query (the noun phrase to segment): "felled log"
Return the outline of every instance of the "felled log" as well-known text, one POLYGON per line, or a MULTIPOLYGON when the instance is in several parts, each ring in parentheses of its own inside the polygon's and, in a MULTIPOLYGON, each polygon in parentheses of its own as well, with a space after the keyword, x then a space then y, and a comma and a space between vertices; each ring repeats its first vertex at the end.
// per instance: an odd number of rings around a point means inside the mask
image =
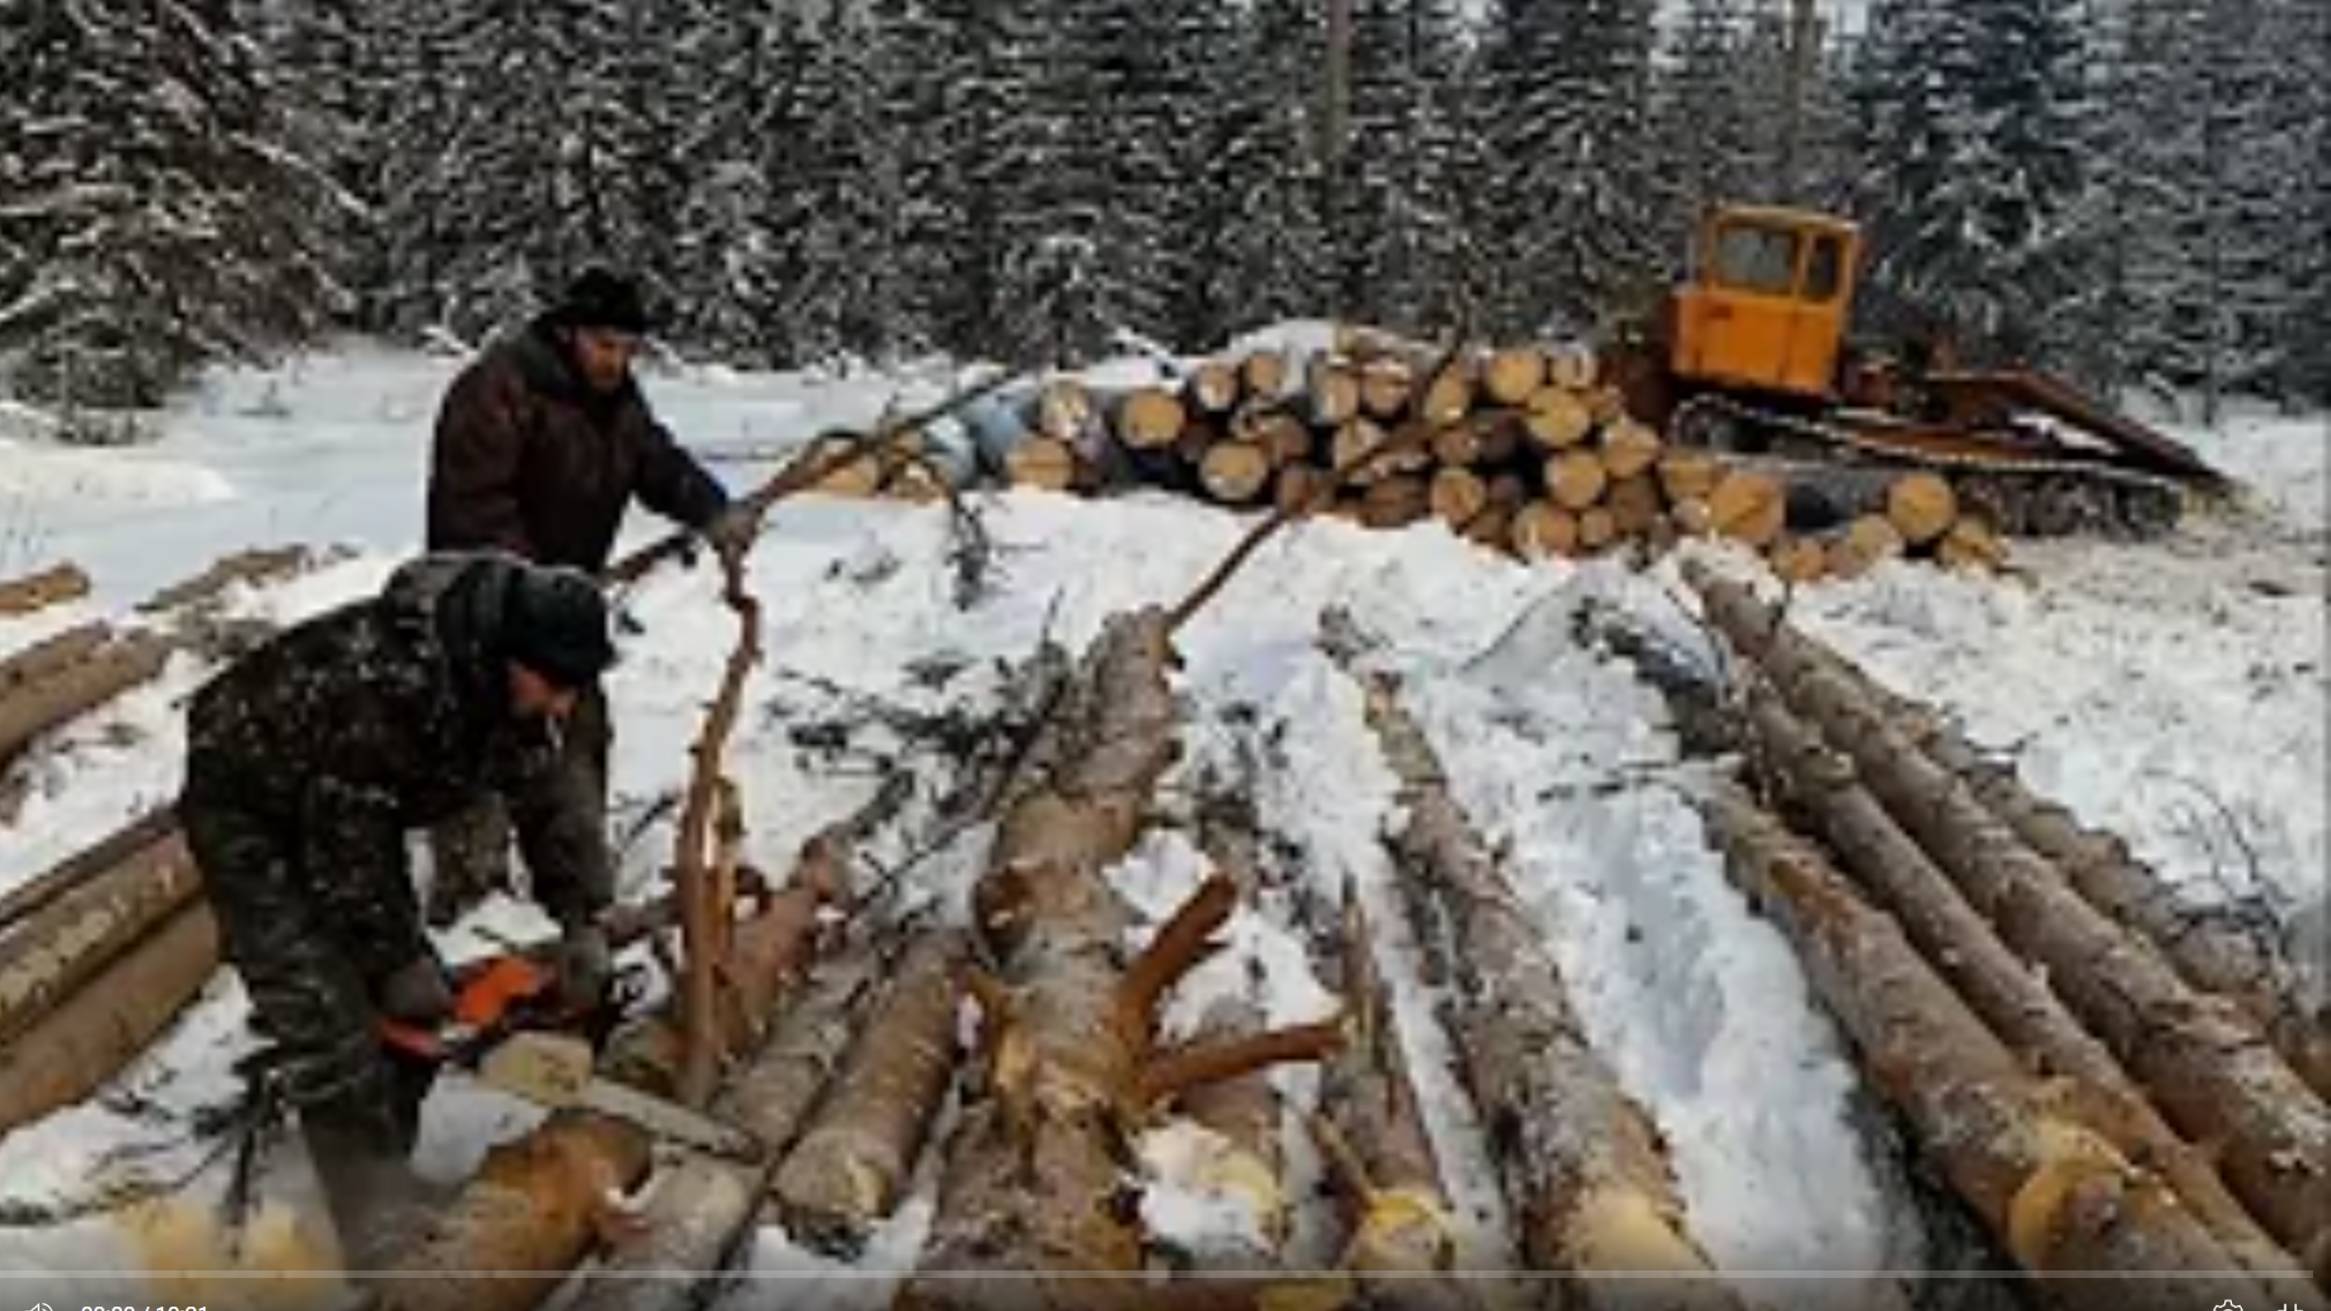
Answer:
POLYGON ((1288 374, 1286 356, 1274 349, 1252 352, 1242 360, 1239 367, 1240 377, 1248 396, 1275 399, 1282 397, 1286 389, 1288 374))
POLYGON ((1407 357, 1386 354, 1373 356, 1362 361, 1359 370, 1359 396, 1362 412, 1381 420, 1395 419, 1407 412, 1416 386, 1415 369, 1407 357))
POLYGON ((1723 787, 1704 805, 1734 879, 1795 945, 1811 985, 1843 1027, 1874 1087, 1906 1117, 1922 1148, 2011 1256, 2043 1283, 2051 1272, 2147 1272, 2149 1278, 2102 1281, 2072 1277, 2045 1285, 2065 1306, 2111 1311, 2183 1311, 2230 1295, 2245 1303, 2263 1290, 2232 1273, 2232 1260, 2167 1188, 2098 1135, 2060 1112, 2056 1090, 2032 1077, 1904 938, 1892 919, 1871 909, 1820 856, 1731 787, 1723 787))
POLYGON ((91 581, 78 564, 67 561, 27 575, 0 580, 0 617, 27 615, 57 604, 87 596, 91 581))
POLYGON ((1547 451, 1558 451, 1581 443, 1593 430, 1593 418, 1578 395, 1569 389, 1557 385, 1542 387, 1530 397, 1524 415, 1524 427, 1531 439, 1547 451))
POLYGON ((2292 1067, 2320 1094, 2331 1095, 2331 1034, 2307 1000, 2305 982, 2276 942, 2225 914, 2190 904, 2116 835, 2082 825, 2069 809, 2026 788, 2011 765, 1991 760, 1931 708, 1892 692, 1851 662, 1813 641, 1805 647, 1884 710, 1890 721, 1940 765, 1967 782, 1975 796, 2012 827, 2018 836, 2065 874, 2076 891, 2097 910, 2150 940, 2192 986, 2234 999, 2261 1027, 2292 1067))
POLYGON ((1574 512, 1583 510, 1600 499, 1609 479, 1602 458, 1592 450, 1579 449, 1564 451, 1549 458, 1545 464, 1544 479, 1548 497, 1557 505, 1574 512))
POLYGON ((108 640, 112 631, 102 622, 90 621, 42 639, 0 660, 0 700, 4 700, 17 692, 85 658, 108 640))
POLYGON ((1702 537, 1714 533, 1714 513, 1708 501, 1696 498, 1684 498, 1673 501, 1669 509, 1669 519, 1681 535, 1688 537, 1702 537))
POLYGON ((176 819, 171 807, 164 807, 136 816, 105 837, 0 894, 0 928, 8 927, 92 878, 105 873, 175 831, 176 819))
POLYGON ((1920 546, 1937 541, 1957 519, 1957 499, 1949 482, 1938 474, 1923 471, 1901 475, 1889 486, 1885 507, 1885 516, 1907 544, 1920 546))
POLYGON ((1511 527, 1513 547, 1524 560, 1539 561, 1553 557, 1569 557, 1577 555, 1581 549, 1577 516, 1550 501, 1534 499, 1515 513, 1511 527))
POLYGON ((1133 449, 1155 449, 1171 445, 1185 425, 1187 412, 1174 393, 1163 388, 1146 387, 1133 389, 1108 400, 1110 427, 1120 442, 1133 449))
POLYGON ((1348 1235, 1338 1264, 1357 1275, 1371 1302, 1432 1310, 1472 1306, 1459 1285, 1447 1279, 1455 1254, 1449 1202, 1404 1055, 1385 986, 1378 973, 1365 917, 1348 882, 1341 914, 1340 951, 1346 1037, 1342 1048, 1321 1067, 1318 1107, 1311 1121, 1339 1197, 1348 1235))
POLYGON ((1657 462, 1662 450, 1662 442, 1656 430, 1622 416, 1604 427, 1600 443, 1603 465, 1612 480, 1624 480, 1648 473, 1657 462))
POLYGON ((1437 426, 1454 424, 1462 420, 1472 408, 1479 379, 1471 362, 1460 358, 1451 361, 1428 381, 1416 399, 1416 415, 1425 422, 1437 426))
POLYGON ((1695 499, 1703 501, 1712 494, 1723 473, 1722 465, 1714 454, 1696 447, 1670 446, 1663 450, 1657 464, 1657 476, 1666 499, 1672 503, 1695 499))
POLYGON ((1861 576, 1881 561, 1899 557, 1904 552, 1904 540, 1890 519, 1882 515, 1866 514, 1854 519, 1844 530, 1829 541, 1825 561, 1827 572, 1838 577, 1850 579, 1861 576))
POLYGON ((142 632, 124 636, 0 697, 0 763, 10 759, 37 738, 159 673, 172 649, 168 640, 156 634, 142 632))
POLYGON ((118 957, 0 1049, 0 1133, 82 1100, 106 1083, 160 1034, 202 987, 219 963, 218 927, 208 904, 197 903, 180 910, 148 937, 118 957))
POLYGON ((1428 499, 1432 513, 1452 528, 1460 528, 1479 514, 1488 505, 1488 488, 1483 479, 1469 469, 1459 466, 1444 466, 1435 472, 1429 486, 1428 499))
POLYGON ((1553 385, 1574 391, 1583 391, 1596 385, 1599 374, 1599 365, 1595 354, 1590 347, 1576 343, 1566 343, 1553 349, 1549 354, 1548 380, 1553 385))
POLYGON ((1361 497, 1361 520, 1368 526, 1380 529, 1400 528, 1419 521, 1431 513, 1430 484, 1423 478, 1407 473, 1379 477, 1367 486, 1361 497))
POLYGON ((1937 561, 1947 568, 1996 572, 2006 566, 2007 550, 1985 519, 1977 515, 1963 514, 1955 520, 1935 547, 1937 561))
POLYGON ((557 1287, 599 1239, 616 1196, 635 1188, 649 1169, 651 1141, 645 1132, 625 1121, 584 1111, 561 1110, 520 1139, 491 1148, 479 1169, 421 1240, 402 1253, 387 1276, 374 1281, 382 1311, 530 1311, 557 1287))
POLYGON ((2281 1057, 2237 1004, 2188 987, 2151 945, 2112 922, 2074 892, 2063 874, 2027 846, 1958 779, 1917 748, 1866 697, 1808 653, 1802 639, 1743 588, 1687 561, 1686 574, 1732 646, 1773 678, 1785 700, 1855 762, 1866 785, 2019 954, 2046 969, 2051 989, 2117 1055, 2182 1135, 2217 1146, 2222 1177, 2269 1233, 2310 1262, 2331 1252, 2331 1111, 2281 1057))
POLYGON ((1130 966, 1120 963, 1128 910, 1101 873, 1131 849, 1153 786, 1175 756, 1173 697, 1165 679, 1171 615, 1156 609, 1108 619, 1030 754, 1042 763, 1005 813, 973 897, 973 922, 995 976, 972 975, 982 1014, 982 1073, 946 1146, 938 1204, 917 1276, 899 1295, 899 1306, 1109 1306, 1133 1293, 1142 1250, 1137 1212, 1124 1197, 1119 1153, 1128 1114, 1197 1084, 1255 1068, 1203 1052, 1177 1053, 1176 1071, 1162 1072, 1147 1051, 1156 1002, 1203 949, 1206 933, 1228 913, 1236 888, 1214 879, 1130 966))
POLYGON ((1662 515, 1662 500, 1657 483, 1646 473, 1615 479, 1606 490, 1604 500, 1620 536, 1635 538, 1645 535, 1662 515))
POLYGON ((1769 545, 1782 531, 1786 522, 1785 488, 1769 475, 1734 467, 1721 477, 1707 501, 1711 531, 1758 548, 1769 545))
POLYGON ((1593 504, 1578 513, 1578 535, 1580 549, 1590 553, 1600 551, 1612 544, 1618 538, 1615 519, 1607 507, 1593 504))
POLYGON ((1314 443, 1311 432, 1300 420, 1280 409, 1273 407, 1241 409, 1234 417, 1230 431, 1234 439, 1252 444, 1263 449, 1273 468, 1311 459, 1314 443))
POLYGON ((904 1194, 930 1123, 951 1082, 956 1063, 955 1022, 966 944, 958 933, 925 934, 909 950, 812 1123, 785 1158, 771 1185, 781 1216, 791 1236, 828 1255, 854 1259, 874 1224, 891 1213, 904 1194))
POLYGON ((861 498, 875 495, 884 481, 884 465, 880 454, 872 450, 853 452, 855 437, 847 433, 829 433, 812 440, 809 459, 820 462, 848 456, 813 485, 813 490, 829 495, 861 498))
POLYGON ((1482 389, 1494 404, 1521 406, 1544 384, 1547 370, 1547 359, 1537 348, 1525 345, 1498 349, 1491 353, 1482 371, 1482 389))
MULTIPOLYGON (((1568 1000, 1567 986, 1487 844, 1450 793, 1438 756, 1387 676, 1354 672, 1363 685, 1367 719, 1399 784, 1398 800, 1407 820, 1389 844, 1403 876, 1428 890, 1449 938, 1440 948, 1455 987, 1443 1019, 1456 1048, 1459 1072, 1483 1117, 1490 1148, 1529 1268, 1585 1275, 1574 1287, 1586 1307, 1730 1308, 1739 1305, 1684 1227, 1683 1210, 1658 1132, 1588 1043, 1568 1000), (1672 1273, 1673 1280, 1640 1277, 1653 1272, 1672 1273)), ((1360 647, 1346 620, 1333 616, 1324 624, 1322 646, 1351 669, 1360 647)))
MULTIPOLYGON (((1385 445, 1387 438, 1384 428, 1372 420, 1364 417, 1356 417, 1335 427, 1328 441, 1331 466, 1350 465, 1385 445)), ((1379 475, 1393 471, 1388 460, 1382 468, 1370 463, 1354 470, 1353 482, 1364 483, 1379 475)))
POLYGON ((1306 368, 1304 391, 1304 407, 1308 420, 1316 426, 1331 427, 1346 423, 1359 416, 1361 408, 1360 376, 1347 364, 1334 356, 1314 356, 1306 368))
POLYGON ((1790 584, 1803 584, 1819 580, 1830 572, 1830 551, 1817 539, 1783 535, 1768 548, 1768 560, 1775 575, 1790 584))
POLYGON ((221 558, 196 575, 164 588, 136 607, 143 614, 209 603, 236 582, 255 584, 291 575, 308 565, 310 558, 307 548, 295 545, 277 548, 255 548, 238 551, 221 558))
POLYGON ((1327 480, 1327 471, 1309 463, 1291 463, 1276 470, 1273 482, 1275 508, 1283 513, 1294 513, 1301 507, 1308 504, 1315 493, 1320 490, 1327 480))
MULTIPOLYGON (((1254 1222, 1253 1242, 1230 1254, 1217 1254, 1214 1269, 1274 1269, 1290 1231, 1290 1209, 1284 1187, 1280 1099, 1266 1071, 1260 1070, 1190 1089, 1179 1097, 1179 1111, 1214 1134, 1219 1146, 1205 1170, 1215 1187, 1242 1200, 1254 1222)), ((1261 1009, 1243 997, 1224 997, 1211 1006, 1199 1025, 1198 1038, 1215 1043, 1234 1042, 1265 1029, 1261 1009)))
POLYGON ((1079 479, 1079 468, 1074 450, 1067 442, 1047 436, 1031 434, 1009 449, 1004 458, 1010 485, 1065 492, 1075 487, 1079 479))
POLYGON ((1222 360, 1208 360, 1197 365, 1183 382, 1182 399, 1189 412, 1194 414, 1217 415, 1228 413, 1238 402, 1241 389, 1241 372, 1238 363, 1222 360))
POLYGON ((16 1038, 197 894, 200 876, 180 836, 171 832, 56 897, 51 903, 0 929, 0 1043, 16 1038))
POLYGON ((1212 499, 1223 504, 1244 505, 1258 499, 1272 479, 1272 464, 1270 454, 1257 445, 1238 441, 1221 441, 1208 448, 1200 464, 1199 475, 1201 484, 1212 499))
POLYGON ((1756 681, 1746 690, 1745 703, 1763 763, 1793 809, 1806 815, 1881 910, 1889 912, 1942 976, 1999 1038, 2055 1077, 2077 1081, 2079 1098, 2066 1098, 2060 1110, 2111 1141, 2125 1156, 2161 1174, 2199 1221, 2244 1268, 2289 1280, 2299 1263, 2275 1244, 2228 1191, 2208 1156, 2179 1138, 2145 1098, 2116 1059, 2080 1025, 2050 988, 2023 964, 1861 782, 1852 763, 1828 748, 1816 732, 1796 717, 1768 685, 1756 681))

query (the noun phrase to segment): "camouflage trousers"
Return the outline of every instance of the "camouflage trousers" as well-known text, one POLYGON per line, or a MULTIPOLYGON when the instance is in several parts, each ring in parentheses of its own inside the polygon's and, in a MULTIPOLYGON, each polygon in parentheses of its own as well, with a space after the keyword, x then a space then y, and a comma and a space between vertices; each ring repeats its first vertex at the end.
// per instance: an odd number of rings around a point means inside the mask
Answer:
MULTIPOLYGON (((511 873, 512 823, 502 797, 490 793, 428 829, 431 870, 425 917, 433 927, 446 927, 495 891, 514 891, 511 873)), ((611 720, 603 689, 595 682, 584 688, 565 728, 558 775, 546 785, 572 789, 585 800, 593 832, 604 832, 607 801, 608 760, 612 738, 611 720)))
POLYGON ((376 991, 394 966, 381 963, 378 950, 379 897, 411 897, 411 888, 353 888, 299 869, 297 827, 225 802, 182 796, 177 815, 222 930, 224 956, 239 973, 254 1008, 253 1027, 273 1045, 268 1064, 286 1100, 307 1114, 328 1119, 384 1154, 403 1155, 417 1134, 419 1109, 435 1074, 431 1066, 397 1056, 377 1040, 376 991))

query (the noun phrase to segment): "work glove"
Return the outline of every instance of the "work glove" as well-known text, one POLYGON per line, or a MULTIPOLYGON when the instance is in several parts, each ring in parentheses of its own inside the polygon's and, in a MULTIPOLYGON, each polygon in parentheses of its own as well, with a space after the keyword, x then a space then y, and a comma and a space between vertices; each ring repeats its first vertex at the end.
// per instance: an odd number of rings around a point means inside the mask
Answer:
POLYGON ((420 1026, 434 1026, 451 1016, 455 1003, 450 982, 443 967, 434 954, 425 952, 391 973, 381 986, 379 1003, 382 1013, 392 1019, 420 1026))
POLYGON ((703 528, 702 535, 724 561, 740 560, 748 550, 757 534, 758 525, 750 507, 740 502, 730 504, 715 515, 703 528))
POLYGON ((612 952, 605 932, 595 923, 585 921, 569 924, 564 931, 554 957, 559 995, 570 1003, 595 1003, 604 995, 612 975, 612 952))

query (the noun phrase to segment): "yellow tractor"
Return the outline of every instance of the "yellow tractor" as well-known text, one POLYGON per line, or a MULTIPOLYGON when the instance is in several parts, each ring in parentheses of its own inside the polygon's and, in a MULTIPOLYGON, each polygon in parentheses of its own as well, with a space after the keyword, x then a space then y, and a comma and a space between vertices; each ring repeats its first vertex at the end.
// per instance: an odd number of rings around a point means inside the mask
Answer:
POLYGON ((2060 378, 2027 369, 1972 370, 1955 367, 1947 343, 1926 343, 1913 362, 1853 347, 1846 338, 1863 246, 1857 225, 1836 216, 1794 209, 1729 205, 1711 210, 1698 233, 1688 281, 1670 294, 1654 327, 1612 361, 1632 408, 1681 442, 1729 450, 1936 469, 1951 479, 1964 502, 1982 509, 2005 531, 2034 536, 2089 531, 2145 537, 2173 526, 2186 492, 2221 493, 2226 480, 2186 446, 2100 403, 2060 378))

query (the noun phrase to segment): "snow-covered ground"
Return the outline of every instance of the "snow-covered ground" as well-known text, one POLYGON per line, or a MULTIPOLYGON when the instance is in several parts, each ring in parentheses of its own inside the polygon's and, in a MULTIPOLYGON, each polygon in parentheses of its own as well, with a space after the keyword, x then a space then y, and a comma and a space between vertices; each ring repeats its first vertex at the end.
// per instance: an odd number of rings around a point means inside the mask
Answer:
MULTIPOLYGON (((1183 635, 1186 759, 1163 791, 1168 816, 1244 757, 1261 819, 1285 838, 1301 877, 1332 902, 1349 878, 1370 912, 1455 1198, 1467 1266, 1508 1265, 1508 1233, 1470 1110, 1454 1085, 1378 834, 1392 819, 1392 780, 1361 717, 1358 687, 1312 647, 1319 610, 1340 604, 1383 642, 1477 823, 1503 845, 1595 1041, 1667 1135, 1693 1230, 1729 1270, 1825 1275, 1827 1288, 1927 1260, 1925 1227, 1854 1110, 1856 1076, 1782 940, 1731 888, 1674 786, 1678 753, 1654 698, 1617 665, 1573 646, 1559 617, 1570 589, 1596 587, 1671 625, 1683 594, 1670 565, 1638 577, 1610 563, 1529 568, 1479 552, 1432 526, 1385 534, 1322 521, 1269 545, 1183 635)), ((2017 544, 2025 579, 1971 579, 1904 564, 1797 594, 1791 614, 1901 689, 1939 702, 2089 820, 2121 830, 2182 884, 2321 915, 2326 865, 2324 424, 2244 415, 2195 442, 2259 483, 2253 505, 2203 518, 2164 545, 2017 544)), ((783 504, 752 561, 767 646, 733 750, 758 864, 782 869, 800 838, 870 795, 885 758, 940 786, 946 764, 880 728, 858 729, 842 754, 809 748, 791 730, 851 717, 853 696, 926 710, 993 702, 997 661, 1023 658, 1045 634, 1078 648, 1114 609, 1179 598, 1243 530, 1239 518, 1154 495, 1100 503, 1013 492, 984 508, 997 559, 991 592, 968 611, 952 601, 947 518, 939 509, 806 498, 783 504)), ((15 424, 0 435, 0 575, 71 556, 96 577, 89 602, 0 626, 0 655, 78 618, 111 613, 232 548, 294 541, 345 544, 353 555, 284 586, 238 595, 243 610, 290 619, 368 591, 417 542, 428 423, 454 361, 354 346, 278 370, 226 372, 170 416, 160 442, 130 451, 61 451, 15 424)), ((191 1131, 194 1113, 231 1102, 246 1003, 228 975, 99 1099, 0 1138, 0 1274, 28 1303, 240 1302, 255 1285, 153 1271, 172 1265, 296 1268, 320 1241, 294 1224, 310 1188, 290 1139, 271 1156, 261 1221, 231 1259, 212 1230, 215 1164, 163 1207, 34 1224, 127 1184, 186 1173, 216 1145, 191 1131)), ((24 879, 177 786, 180 699, 206 672, 184 656, 161 679, 75 729, 38 761, 20 821, 0 831, 0 890, 24 879)), ((627 599, 639 628, 614 676, 618 815, 675 786, 732 632, 709 570, 666 572, 627 599)), ((944 372, 844 381, 694 370, 648 383, 661 414, 737 486, 760 474, 774 448, 945 389, 944 372)), ((1231 922, 1232 947, 1194 976, 1167 1016, 1176 1027, 1254 977, 1274 1020, 1317 1019, 1336 1004, 1278 905, 1254 905, 1231 922)), ((926 1185, 852 1268, 809 1255, 772 1226, 753 1252, 754 1273, 810 1305, 881 1305, 917 1247, 931 1204, 926 1185)), ((421 1167, 451 1178, 535 1117, 531 1109, 448 1078, 429 1104, 421 1167)), ((1203 877, 1205 861, 1178 829, 1145 840, 1116 877, 1142 917, 1160 919, 1203 877)), ((974 830, 912 869, 910 893, 959 918, 984 834, 974 830)), ((1153 1191, 1148 1214, 1165 1236, 1198 1246, 1236 1214, 1170 1178, 1153 1191)), ((1326 1260, 1314 1161, 1300 1132, 1289 1133, 1298 1258, 1326 1260)), ((454 957, 547 924, 523 903, 500 901, 455 928, 442 945, 454 957)), ((670 845, 656 826, 626 856, 626 882, 639 890, 670 845)), ((1778 1277, 1749 1283, 1770 1306, 1806 1304, 1778 1277)), ((1187 1145, 1159 1138, 1150 1159, 1186 1163, 1187 1145)), ((1309 1075, 1285 1070, 1280 1085, 1299 1100, 1309 1075)), ((892 856, 921 834, 885 835, 892 856)))

